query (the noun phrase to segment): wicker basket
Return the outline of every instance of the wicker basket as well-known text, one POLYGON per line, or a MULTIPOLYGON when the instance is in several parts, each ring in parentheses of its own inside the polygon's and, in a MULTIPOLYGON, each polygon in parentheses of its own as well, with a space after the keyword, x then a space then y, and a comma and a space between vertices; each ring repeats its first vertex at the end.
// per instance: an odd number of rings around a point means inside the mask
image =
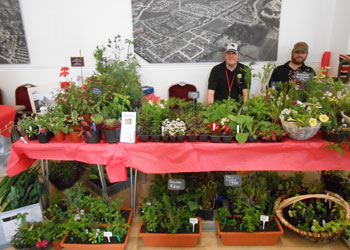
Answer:
POLYGON ((284 225, 291 230, 299 234, 309 240, 320 243, 326 243, 331 242, 337 239, 342 235, 343 229, 339 229, 338 231, 334 232, 309 232, 303 231, 297 228, 291 224, 284 218, 283 213, 283 209, 292 204, 299 201, 312 198, 327 199, 339 205, 344 209, 345 215, 345 220, 350 221, 350 206, 340 195, 327 191, 328 195, 324 194, 313 194, 303 195, 287 198, 287 196, 283 195, 278 198, 275 203, 275 213, 283 225, 284 225))
POLYGON ((344 111, 341 111, 341 114, 344 119, 344 122, 348 125, 350 126, 350 117, 349 117, 346 115, 345 115, 344 111))
POLYGON ((296 123, 294 122, 281 121, 283 128, 288 134, 289 137, 295 140, 305 140, 309 139, 315 135, 319 130, 320 128, 320 124, 314 127, 297 127, 296 123))

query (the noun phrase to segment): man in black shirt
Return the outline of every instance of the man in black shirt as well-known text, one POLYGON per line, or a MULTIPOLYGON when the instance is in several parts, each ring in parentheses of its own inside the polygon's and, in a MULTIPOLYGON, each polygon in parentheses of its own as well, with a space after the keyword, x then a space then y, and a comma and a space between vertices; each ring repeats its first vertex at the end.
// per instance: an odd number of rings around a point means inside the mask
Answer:
POLYGON ((314 70, 310 67, 306 66, 304 63, 308 55, 308 47, 307 43, 303 42, 299 42, 295 44, 291 54, 291 60, 282 65, 278 66, 273 72, 269 82, 269 88, 279 86, 279 82, 284 82, 293 83, 300 87, 299 84, 300 84, 295 78, 295 72, 306 73, 311 73, 314 75, 316 75, 314 70))
POLYGON ((247 67, 246 66, 238 62, 240 58, 240 53, 239 46, 235 43, 229 43, 225 51, 225 60, 224 62, 213 67, 210 74, 207 95, 207 102, 209 105, 213 103, 218 100, 228 99, 230 97, 234 99, 239 100, 243 96, 243 101, 246 102, 248 98, 248 93, 247 84, 244 79, 246 73, 242 70, 247 67))

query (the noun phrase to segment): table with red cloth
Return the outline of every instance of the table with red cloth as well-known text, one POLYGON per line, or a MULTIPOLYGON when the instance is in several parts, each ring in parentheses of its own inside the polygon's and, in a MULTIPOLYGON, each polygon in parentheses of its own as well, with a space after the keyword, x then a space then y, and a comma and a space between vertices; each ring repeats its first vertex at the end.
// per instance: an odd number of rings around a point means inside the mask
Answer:
POLYGON ((110 182, 123 181, 127 179, 127 166, 145 173, 164 173, 218 171, 236 171, 240 170, 247 171, 306 171, 329 170, 343 170, 350 169, 350 153, 346 151, 342 158, 338 152, 323 148, 328 144, 318 135, 312 139, 305 141, 297 141, 286 138, 283 143, 246 143, 242 145, 235 143, 230 144, 205 142, 186 143, 176 143, 150 142, 144 143, 138 142, 133 144, 123 143, 112 144, 102 143, 97 144, 71 143, 68 138, 63 142, 56 142, 53 138, 50 143, 42 144, 36 141, 25 144, 20 140, 13 144, 7 170, 9 176, 15 175, 25 170, 37 159, 56 160, 74 160, 92 164, 105 164, 110 182))
POLYGON ((1 135, 6 137, 10 137, 11 133, 12 126, 15 118, 16 113, 16 109, 14 107, 7 105, 0 105, 0 127, 1 135))

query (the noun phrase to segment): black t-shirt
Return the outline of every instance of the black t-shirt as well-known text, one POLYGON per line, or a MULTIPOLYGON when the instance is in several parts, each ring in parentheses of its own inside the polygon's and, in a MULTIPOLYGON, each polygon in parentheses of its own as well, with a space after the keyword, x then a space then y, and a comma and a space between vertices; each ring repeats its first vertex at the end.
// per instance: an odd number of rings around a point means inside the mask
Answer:
POLYGON ((310 67, 309 67, 304 64, 296 70, 293 70, 289 65, 290 61, 289 61, 284 64, 279 66, 275 69, 274 70, 271 77, 269 81, 269 87, 271 87, 271 83, 274 82, 292 82, 296 83, 294 76, 296 72, 304 73, 313 73, 313 75, 316 75, 315 71, 310 67))
POLYGON ((229 85, 231 85, 232 79, 234 78, 230 94, 231 98, 238 100, 243 94, 243 89, 247 89, 247 84, 244 79, 246 73, 242 69, 248 67, 238 62, 236 69, 232 71, 226 68, 226 61, 213 67, 210 74, 209 79, 208 89, 215 91, 214 96, 214 101, 228 99, 229 93, 229 85), (229 83, 227 81, 227 75, 229 79, 229 83), (228 72, 226 76, 226 71, 228 72))

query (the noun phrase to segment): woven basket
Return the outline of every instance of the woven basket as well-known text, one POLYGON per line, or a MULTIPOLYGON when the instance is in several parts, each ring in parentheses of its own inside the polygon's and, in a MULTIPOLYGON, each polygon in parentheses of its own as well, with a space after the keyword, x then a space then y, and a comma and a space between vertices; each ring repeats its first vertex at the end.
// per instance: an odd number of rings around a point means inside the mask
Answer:
POLYGON ((345 115, 344 111, 341 111, 341 114, 344 119, 345 123, 350 126, 350 117, 349 117, 346 115, 345 115))
POLYGON ((303 231, 297 228, 291 224, 284 218, 283 213, 283 209, 292 204, 298 201, 314 198, 327 199, 339 205, 344 209, 345 215, 345 220, 350 221, 350 206, 340 195, 327 191, 329 195, 323 194, 313 194, 303 195, 287 198, 287 196, 283 195, 278 198, 275 203, 275 213, 283 225, 284 225, 291 230, 299 234, 309 240, 320 243, 326 243, 331 242, 337 239, 342 235, 343 229, 339 229, 338 231, 334 232, 309 232, 303 231))
POLYGON ((297 127, 296 123, 294 122, 281 121, 283 128, 288 134, 289 137, 295 140, 305 140, 309 139, 315 135, 319 130, 320 128, 320 124, 314 127, 297 127))

